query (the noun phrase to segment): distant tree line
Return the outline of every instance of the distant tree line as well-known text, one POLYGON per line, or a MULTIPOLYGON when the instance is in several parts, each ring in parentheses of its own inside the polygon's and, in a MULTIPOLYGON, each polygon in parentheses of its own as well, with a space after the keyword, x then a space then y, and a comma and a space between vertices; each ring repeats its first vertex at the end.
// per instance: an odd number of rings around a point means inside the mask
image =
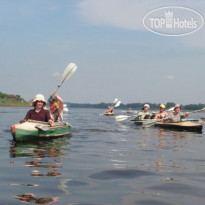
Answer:
POLYGON ((8 94, 1 92, 0 93, 0 99, 7 100, 12 100, 19 101, 23 101, 21 100, 25 101, 23 98, 22 99, 20 95, 8 94))
MULTIPOLYGON (((105 109, 109 106, 113 104, 111 103, 103 103, 105 102, 97 104, 81 103, 67 103, 69 107, 78 108, 101 108, 105 109)), ((135 103, 123 104, 123 103, 116 109, 126 109, 131 108, 133 110, 141 110, 143 106, 146 103, 135 103)), ((196 110, 201 109, 205 107, 205 104, 201 104, 201 103, 199 104, 195 104, 181 105, 182 110, 196 110)), ((150 105, 150 109, 153 110, 158 110, 159 108, 160 102, 159 104, 155 103, 153 103, 145 102, 150 105)), ((176 103, 170 102, 169 102, 165 104, 167 109, 174 107, 176 103)))
MULTIPOLYGON (((146 104, 146 103, 150 105, 150 109, 153 110, 158 110, 159 108, 160 103, 152 103, 147 102, 143 103, 133 103, 125 104, 121 103, 119 107, 116 109, 126 109, 130 108, 133 110, 141 110, 144 104, 146 104)), ((80 108, 100 108, 105 109, 109 106, 114 104, 111 103, 104 103, 104 102, 96 104, 84 103, 76 103, 64 102, 69 106, 67 107, 80 108)), ((8 94, 1 92, 0 93, 0 99, 3 100, 7 100, 22 101, 27 102, 19 95, 8 94)), ((201 104, 201 103, 199 104, 195 104, 181 105, 182 110, 197 110, 201 109, 205 107, 205 104, 201 104)), ((175 106, 175 103, 171 102, 169 102, 165 104, 167 109, 171 108, 175 106)))

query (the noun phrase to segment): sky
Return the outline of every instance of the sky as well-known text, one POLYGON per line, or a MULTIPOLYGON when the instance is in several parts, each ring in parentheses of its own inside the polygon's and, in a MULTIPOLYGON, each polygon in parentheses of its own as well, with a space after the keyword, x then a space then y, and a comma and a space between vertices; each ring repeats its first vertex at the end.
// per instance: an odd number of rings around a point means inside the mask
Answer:
POLYGON ((26 0, 0 0, 0 92, 11 94, 18 94, 26 100, 31 100, 36 94, 41 93, 47 98, 54 91, 61 80, 64 70, 69 63, 74 63, 78 66, 76 71, 58 90, 57 94, 63 98, 65 102, 94 104, 103 102, 108 103, 113 102, 116 97, 124 104, 131 103, 163 103, 172 102, 180 104, 192 104, 205 103, 205 88, 204 84, 205 72, 205 25, 196 31, 187 35, 175 36, 160 35, 149 30, 143 25, 143 18, 150 12, 161 7, 176 6, 189 8, 201 14, 204 20, 205 14, 205 1, 199 0, 143 0, 26 0))

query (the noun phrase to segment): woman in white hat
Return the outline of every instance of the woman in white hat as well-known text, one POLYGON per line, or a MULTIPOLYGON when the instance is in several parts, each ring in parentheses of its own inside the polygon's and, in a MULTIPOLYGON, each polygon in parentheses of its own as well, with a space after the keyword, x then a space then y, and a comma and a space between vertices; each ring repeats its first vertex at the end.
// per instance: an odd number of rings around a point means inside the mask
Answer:
POLYGON ((51 117, 49 110, 45 110, 44 107, 46 106, 46 102, 44 96, 41 94, 37 94, 34 98, 32 103, 32 107, 33 105, 34 109, 28 111, 26 116, 25 116, 24 120, 28 120, 28 119, 40 121, 49 122, 49 123, 52 127, 54 124, 54 123, 51 117))

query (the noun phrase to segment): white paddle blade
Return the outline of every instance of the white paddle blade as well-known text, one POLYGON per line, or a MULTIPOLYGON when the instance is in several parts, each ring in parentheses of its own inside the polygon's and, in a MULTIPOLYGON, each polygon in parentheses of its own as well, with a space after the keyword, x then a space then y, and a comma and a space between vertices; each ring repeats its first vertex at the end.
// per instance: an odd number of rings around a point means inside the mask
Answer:
POLYGON ((132 116, 120 115, 118 116, 116 116, 115 119, 117 121, 123 121, 129 118, 130 117, 132 116))
POLYGON ((64 71, 63 75, 62 76, 62 82, 63 82, 72 76, 75 72, 77 68, 77 65, 74 63, 70 63, 66 68, 64 71))
POLYGON ((70 110, 66 107, 64 107, 63 110, 64 112, 68 112, 70 110))
POLYGON ((118 102, 118 98, 115 98, 114 103, 114 104, 118 102))
POLYGON ((118 101, 114 107, 119 107, 121 103, 121 101, 118 101))
POLYGON ((192 111, 188 112, 191 113, 201 112, 205 111, 205 108, 203 108, 199 110, 192 111))
POLYGON ((66 68, 64 71, 64 73, 63 73, 61 82, 60 82, 54 92, 51 93, 54 94, 55 94, 60 87, 63 83, 65 81, 73 75, 77 68, 77 65, 74 63, 70 63, 66 68))
POLYGON ((171 108, 167 110, 169 112, 174 111, 174 107, 171 108))

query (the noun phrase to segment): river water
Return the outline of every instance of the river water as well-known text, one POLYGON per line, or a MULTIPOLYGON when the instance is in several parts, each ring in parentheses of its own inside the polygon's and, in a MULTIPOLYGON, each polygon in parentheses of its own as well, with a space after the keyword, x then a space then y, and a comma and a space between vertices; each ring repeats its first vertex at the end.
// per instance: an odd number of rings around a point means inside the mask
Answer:
MULTIPOLYGON (((18 122, 24 117, 29 108, 0 107, 0 114, 1 118, 0 127, 0 157, 1 161, 0 170, 0 205, 11 205, 28 203, 33 204, 86 205, 154 205, 205 205, 205 132, 200 133, 172 131, 159 129, 154 127, 148 128, 142 128, 133 124, 129 119, 119 123, 115 123, 115 118, 107 116, 99 116, 105 110, 99 109, 79 109, 71 108, 68 114, 64 116, 64 120, 72 124, 72 132, 71 136, 49 140, 29 143, 15 143, 10 132, 11 125, 18 122)), ((204 113, 196 113, 189 116, 195 118, 204 117, 204 113)), ((116 115, 125 114, 118 108, 116 115)))

